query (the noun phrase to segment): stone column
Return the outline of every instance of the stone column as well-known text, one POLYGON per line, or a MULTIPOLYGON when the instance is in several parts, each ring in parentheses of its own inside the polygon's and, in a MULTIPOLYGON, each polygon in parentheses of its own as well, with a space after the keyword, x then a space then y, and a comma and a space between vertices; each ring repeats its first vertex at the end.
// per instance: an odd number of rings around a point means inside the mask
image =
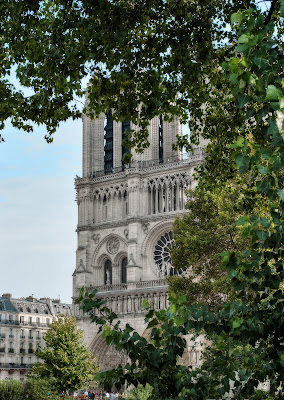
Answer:
POLYGON ((153 188, 151 185, 150 190, 150 202, 149 213, 150 215, 153 214, 153 188))
POLYGON ((159 213, 158 212, 158 189, 156 185, 155 186, 155 200, 154 198, 155 206, 155 214, 159 213))
POLYGON ((167 214, 169 211, 169 189, 168 184, 166 184, 165 195, 165 208, 167 214))

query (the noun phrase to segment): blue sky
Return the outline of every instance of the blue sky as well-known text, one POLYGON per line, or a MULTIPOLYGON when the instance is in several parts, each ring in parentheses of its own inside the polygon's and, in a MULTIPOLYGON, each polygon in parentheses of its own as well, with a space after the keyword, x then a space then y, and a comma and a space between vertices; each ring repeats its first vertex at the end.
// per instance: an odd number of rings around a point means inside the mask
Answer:
POLYGON ((72 288, 72 276, 75 266, 77 207, 75 201, 74 178, 76 174, 81 176, 81 159, 82 125, 81 120, 74 121, 70 120, 60 126, 54 137, 54 142, 48 145, 44 139, 45 127, 35 128, 34 134, 29 134, 16 130, 8 123, 2 133, 6 142, 0 144, 0 257, 1 268, 0 294, 9 292, 15 297, 21 297, 33 294, 38 298, 43 297, 60 298, 64 302, 71 302, 72 288))
POLYGON ((5 139, 5 143, 0 143, 0 262, 1 266, 0 295, 9 292, 16 298, 28 296, 32 294, 37 298, 44 297, 56 298, 60 297, 61 301, 70 303, 72 294, 72 274, 75 268, 75 254, 77 246, 76 228, 77 220, 77 206, 75 202, 75 196, 74 181, 75 175, 81 176, 82 150, 82 120, 75 121, 71 120, 61 124, 54 137, 54 141, 49 145, 44 139, 45 127, 35 128, 34 133, 30 134, 15 129, 8 123, 2 134, 5 139))

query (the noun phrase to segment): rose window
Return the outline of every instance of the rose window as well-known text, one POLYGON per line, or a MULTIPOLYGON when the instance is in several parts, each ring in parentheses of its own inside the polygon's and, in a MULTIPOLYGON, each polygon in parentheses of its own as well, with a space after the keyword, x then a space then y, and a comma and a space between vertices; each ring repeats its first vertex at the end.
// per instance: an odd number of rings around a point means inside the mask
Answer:
POLYGON ((169 250, 174 240, 172 231, 165 233, 158 241, 155 247, 154 252, 154 260, 158 273, 158 275, 162 277, 169 276, 176 274, 176 271, 172 265, 169 250))

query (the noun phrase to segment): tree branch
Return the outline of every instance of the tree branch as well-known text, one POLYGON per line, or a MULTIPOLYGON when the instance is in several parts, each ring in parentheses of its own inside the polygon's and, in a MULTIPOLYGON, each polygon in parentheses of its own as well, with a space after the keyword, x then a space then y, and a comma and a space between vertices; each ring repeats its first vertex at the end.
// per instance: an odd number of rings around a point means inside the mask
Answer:
POLYGON ((273 11, 275 10, 276 4, 278 0, 273 0, 268 14, 265 20, 264 25, 266 25, 270 22, 272 15, 273 11))

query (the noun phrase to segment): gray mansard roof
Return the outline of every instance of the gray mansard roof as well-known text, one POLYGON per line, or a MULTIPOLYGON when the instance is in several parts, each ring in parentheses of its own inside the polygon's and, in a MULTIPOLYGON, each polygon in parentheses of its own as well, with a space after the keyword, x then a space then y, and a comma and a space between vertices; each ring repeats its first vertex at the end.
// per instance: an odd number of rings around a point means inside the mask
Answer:
POLYGON ((31 296, 26 298, 22 298, 18 299, 14 298, 9 294, 5 294, 0 297, 0 311, 4 311, 8 312, 17 313, 49 315, 52 316, 60 314, 67 314, 71 315, 71 305, 69 304, 61 303, 60 300, 56 300, 45 298, 39 300, 31 296))

